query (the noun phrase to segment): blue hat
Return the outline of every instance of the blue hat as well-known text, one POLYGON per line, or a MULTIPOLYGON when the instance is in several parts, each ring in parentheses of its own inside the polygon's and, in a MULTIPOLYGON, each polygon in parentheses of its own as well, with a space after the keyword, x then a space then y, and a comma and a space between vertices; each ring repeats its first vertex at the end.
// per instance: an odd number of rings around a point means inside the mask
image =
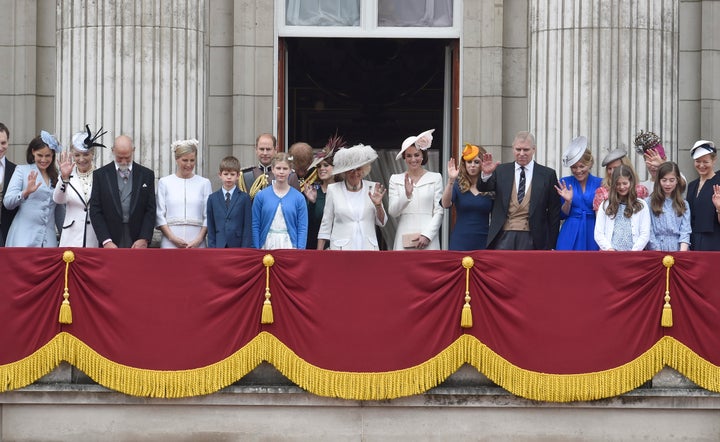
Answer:
POLYGON ((54 136, 44 130, 41 130, 40 135, 42 140, 49 148, 57 153, 62 153, 63 148, 54 136))

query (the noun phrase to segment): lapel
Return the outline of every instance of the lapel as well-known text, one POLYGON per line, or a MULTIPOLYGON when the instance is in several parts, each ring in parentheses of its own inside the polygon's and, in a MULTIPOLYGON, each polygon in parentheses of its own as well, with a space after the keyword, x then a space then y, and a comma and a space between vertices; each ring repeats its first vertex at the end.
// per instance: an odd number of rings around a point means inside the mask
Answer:
POLYGON ((104 167, 106 167, 105 173, 102 174, 107 183, 114 206, 118 215, 118 216, 122 217, 122 209, 120 199, 120 193, 117 180, 118 178, 116 167, 114 161, 104 167))
MULTIPOLYGON (((10 180, 14 172, 15 168, 15 164, 11 162, 6 158, 5 163, 5 172, 3 181, 4 181, 3 189, 7 189, 9 185, 10 180)), ((4 205, 3 208, 4 210, 4 205)))

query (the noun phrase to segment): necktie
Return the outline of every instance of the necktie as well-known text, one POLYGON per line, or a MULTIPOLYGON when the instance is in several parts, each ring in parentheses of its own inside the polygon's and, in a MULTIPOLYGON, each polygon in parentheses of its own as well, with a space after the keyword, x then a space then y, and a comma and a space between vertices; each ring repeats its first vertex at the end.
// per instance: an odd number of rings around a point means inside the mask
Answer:
POLYGON ((525 170, 524 166, 521 166, 520 175, 517 194, 518 202, 522 203, 525 193, 526 179, 525 170))
POLYGON ((118 169, 118 172, 123 180, 127 181, 129 177, 130 171, 129 169, 118 169))
POLYGON ((226 192, 226 196, 225 200, 226 208, 229 208, 231 200, 231 196, 230 192, 226 192))

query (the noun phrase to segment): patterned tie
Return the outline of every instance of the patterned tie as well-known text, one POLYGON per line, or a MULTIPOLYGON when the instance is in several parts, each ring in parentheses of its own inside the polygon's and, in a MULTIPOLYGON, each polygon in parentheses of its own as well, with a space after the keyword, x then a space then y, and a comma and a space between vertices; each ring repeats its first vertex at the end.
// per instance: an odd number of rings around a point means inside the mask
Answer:
POLYGON ((231 200, 231 196, 230 192, 226 192, 226 196, 225 200, 226 208, 229 208, 231 200))
POLYGON ((129 178, 130 170, 128 169, 118 169, 118 172, 121 178, 125 181, 127 181, 129 178))
POLYGON ((526 179, 525 170, 524 166, 521 166, 520 177, 517 194, 518 202, 522 203, 525 193, 526 179))

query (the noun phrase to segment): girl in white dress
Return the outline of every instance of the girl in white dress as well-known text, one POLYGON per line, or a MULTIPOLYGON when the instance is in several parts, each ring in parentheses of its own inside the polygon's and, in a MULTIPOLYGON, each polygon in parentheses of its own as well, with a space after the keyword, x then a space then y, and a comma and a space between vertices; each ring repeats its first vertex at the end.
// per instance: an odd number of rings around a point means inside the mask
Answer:
POLYGON ((156 224, 163 234, 160 248, 190 248, 205 247, 205 239, 207 232, 206 208, 209 195, 212 191, 211 184, 209 180, 194 173, 196 162, 198 141, 194 139, 175 141, 172 146, 177 166, 177 172, 159 179, 158 186, 156 224))
POLYGON ((394 250, 419 249, 440 250, 440 244, 438 234, 442 223, 443 209, 440 203, 443 191, 442 177, 440 173, 430 172, 423 167, 428 161, 427 149, 431 147, 433 128, 417 136, 409 137, 404 141, 401 150, 396 159, 404 158, 407 166, 407 172, 392 175, 389 182, 389 206, 388 211, 390 216, 398 219, 398 225, 394 245, 394 250))

